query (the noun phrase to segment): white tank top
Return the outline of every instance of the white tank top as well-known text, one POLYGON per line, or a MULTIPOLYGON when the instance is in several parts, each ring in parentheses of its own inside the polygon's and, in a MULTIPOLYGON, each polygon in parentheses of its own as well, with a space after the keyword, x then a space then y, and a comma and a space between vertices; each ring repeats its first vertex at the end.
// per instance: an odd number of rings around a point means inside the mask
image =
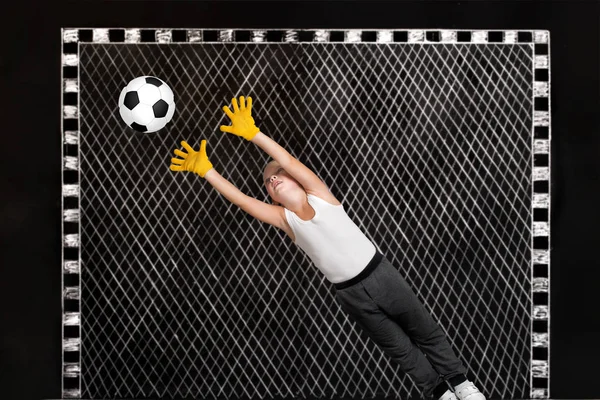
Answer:
POLYGON ((307 194, 307 200, 315 211, 315 215, 311 220, 305 221, 300 218, 293 212, 284 208, 286 218, 295 236, 295 244, 305 252, 316 266, 330 282, 335 283, 346 281, 356 276, 365 268, 376 252, 374 244, 369 240, 355 223, 349 218, 342 205, 334 205, 311 194, 307 194))

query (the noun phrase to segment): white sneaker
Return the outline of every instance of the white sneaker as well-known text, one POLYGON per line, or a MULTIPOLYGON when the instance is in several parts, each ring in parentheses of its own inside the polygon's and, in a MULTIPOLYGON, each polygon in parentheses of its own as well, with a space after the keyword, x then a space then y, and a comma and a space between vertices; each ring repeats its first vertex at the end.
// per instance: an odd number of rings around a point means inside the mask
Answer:
POLYGON ((486 398, 472 382, 468 380, 455 387, 454 393, 458 400, 486 400, 486 398))
POLYGON ((437 400, 457 400, 457 398, 455 394, 449 389, 437 400))

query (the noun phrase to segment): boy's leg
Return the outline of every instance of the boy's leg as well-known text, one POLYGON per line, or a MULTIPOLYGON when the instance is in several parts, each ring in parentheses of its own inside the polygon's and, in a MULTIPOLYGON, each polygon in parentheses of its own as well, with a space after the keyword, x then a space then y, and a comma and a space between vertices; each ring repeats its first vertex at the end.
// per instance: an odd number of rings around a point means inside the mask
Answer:
POLYGON ((401 327, 387 316, 372 300, 364 289, 362 281, 355 285, 345 289, 336 291, 336 297, 342 308, 349 316, 381 350, 399 364, 403 372, 408 373, 421 391, 424 398, 437 398, 449 387, 427 359, 421 350, 413 344, 401 327))
POLYGON ((466 373, 466 369, 451 347, 443 331, 430 314, 398 271, 385 257, 381 264, 365 282, 365 288, 382 310, 394 319, 427 356, 430 362, 438 373, 445 379, 454 381, 461 380, 466 373))

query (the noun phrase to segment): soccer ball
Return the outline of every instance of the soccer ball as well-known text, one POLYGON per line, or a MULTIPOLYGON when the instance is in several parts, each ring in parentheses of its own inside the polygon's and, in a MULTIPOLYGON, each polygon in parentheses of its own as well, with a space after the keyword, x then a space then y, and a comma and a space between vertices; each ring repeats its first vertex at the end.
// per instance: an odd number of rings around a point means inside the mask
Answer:
POLYGON ((166 83, 158 78, 151 76, 142 76, 131 80, 128 84, 121 92, 118 103, 120 115, 124 122, 130 127, 139 132, 149 133, 157 131, 161 129, 172 119, 175 109, 174 96, 172 91, 166 83))

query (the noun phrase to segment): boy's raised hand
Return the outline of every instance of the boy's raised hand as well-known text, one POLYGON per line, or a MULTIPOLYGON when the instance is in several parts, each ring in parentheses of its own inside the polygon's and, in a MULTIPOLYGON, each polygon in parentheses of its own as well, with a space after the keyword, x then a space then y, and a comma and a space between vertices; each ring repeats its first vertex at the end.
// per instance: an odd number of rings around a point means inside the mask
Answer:
POLYGON ((214 167, 208 159, 206 152, 206 140, 202 140, 200 146, 199 152, 194 151, 192 147, 186 142, 182 140, 181 144, 188 153, 186 153, 178 149, 174 149, 174 153, 178 156, 182 157, 182 159, 178 158, 172 158, 170 168, 173 171, 187 171, 196 173, 203 178, 208 171, 214 167))
POLYGON ((244 138, 249 141, 261 130, 255 126, 255 122, 251 115, 252 98, 248 97, 246 102, 244 96, 240 96, 240 103, 239 107, 236 99, 234 97, 232 100, 234 111, 233 113, 227 106, 223 106, 223 110, 230 119, 232 124, 230 126, 220 125, 220 131, 231 133, 244 138))

